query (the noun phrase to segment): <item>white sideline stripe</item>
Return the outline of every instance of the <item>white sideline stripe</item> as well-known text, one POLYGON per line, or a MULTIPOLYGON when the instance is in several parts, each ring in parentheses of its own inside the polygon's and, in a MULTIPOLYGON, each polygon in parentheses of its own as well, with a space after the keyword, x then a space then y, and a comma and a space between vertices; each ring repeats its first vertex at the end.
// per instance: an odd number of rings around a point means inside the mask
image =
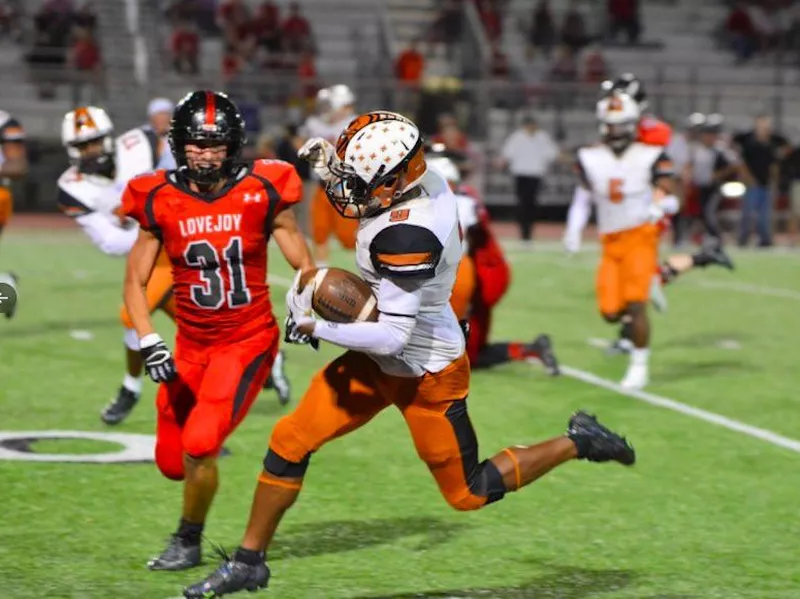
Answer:
POLYGON ((622 389, 617 383, 597 376, 591 373, 565 365, 560 365, 562 373, 574 379, 615 392, 619 394, 648 404, 677 412, 766 442, 795 452, 800 453, 800 442, 778 434, 768 430, 749 425, 733 419, 667 398, 643 391, 622 389))
MULTIPOLYGON (((771 431, 746 424, 709 411, 704 410, 673 400, 643 391, 625 390, 612 381, 597 376, 591 373, 565 365, 560 365, 561 372, 567 376, 595 386, 609 390, 630 398, 655 406, 667 409, 714 424, 795 452, 800 453, 800 442, 780 435, 771 431)), ((274 285, 288 288, 292 281, 281 276, 269 275, 269 283, 274 285)))
POLYGON ((730 282, 703 280, 692 281, 695 286, 712 289, 735 291, 755 295, 778 297, 787 299, 800 300, 800 291, 795 290, 736 282, 730 282))

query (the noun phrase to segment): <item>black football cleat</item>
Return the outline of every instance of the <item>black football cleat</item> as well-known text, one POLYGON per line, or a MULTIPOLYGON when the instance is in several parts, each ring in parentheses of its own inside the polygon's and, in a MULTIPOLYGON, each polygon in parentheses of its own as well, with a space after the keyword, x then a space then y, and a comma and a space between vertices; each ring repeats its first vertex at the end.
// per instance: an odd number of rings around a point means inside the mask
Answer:
POLYGON ((115 425, 121 423, 131 412, 137 403, 140 396, 122 385, 119 390, 117 395, 101 412, 101 418, 104 423, 108 425, 115 425))
POLYGON ((717 265, 732 270, 736 269, 730 256, 725 251, 720 241, 716 240, 714 242, 706 244, 698 253, 693 256, 693 260, 696 265, 703 267, 709 265, 717 265))
POLYGON ((291 400, 291 385, 289 380, 285 373, 284 367, 286 358, 283 351, 279 351, 276 355, 267 384, 269 387, 264 387, 274 389, 277 393, 280 405, 285 407, 291 400))
POLYGON ((537 337, 529 346, 530 350, 539 358, 547 372, 552 376, 556 376, 560 375, 560 371, 557 359, 553 349, 552 341, 548 335, 542 334, 537 337))
POLYGON ((598 422, 595 416, 579 410, 570 419, 566 435, 574 442, 578 450, 578 458, 596 462, 616 461, 627 466, 633 465, 636 460, 635 451, 625 438, 610 430, 598 422))
POLYGON ((172 535, 170 541, 164 551, 159 555, 151 559, 148 563, 149 570, 163 570, 176 571, 189 569, 200 565, 201 561, 201 548, 200 544, 190 544, 177 535, 172 535))
POLYGON ((227 560, 216 570, 203 580, 184 589, 183 596, 187 598, 198 598, 209 599, 244 591, 252 592, 267 587, 270 576, 270 570, 265 563, 250 565, 236 560, 227 560))
MULTIPOLYGON (((19 279, 13 272, 0 274, 0 282, 4 283, 11 286, 16 294, 18 293, 17 288, 19 279)), ((9 309, 5 310, 4 313, 6 319, 12 319, 16 312, 18 302, 14 302, 9 309)))

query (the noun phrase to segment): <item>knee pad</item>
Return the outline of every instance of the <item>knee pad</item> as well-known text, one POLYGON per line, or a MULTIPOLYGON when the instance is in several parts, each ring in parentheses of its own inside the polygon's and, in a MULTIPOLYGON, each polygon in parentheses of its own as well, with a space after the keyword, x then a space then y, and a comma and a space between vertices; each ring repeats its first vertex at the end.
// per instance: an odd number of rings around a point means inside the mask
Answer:
POLYGON ((306 454, 304 458, 299 462, 290 462, 278 454, 270 448, 267 452, 263 462, 264 471, 276 477, 283 478, 303 478, 309 465, 310 457, 311 454, 306 454))
POLYGON ((195 458, 201 459, 217 455, 221 449, 224 438, 216 422, 210 422, 205 426, 201 427, 195 426, 192 427, 188 426, 183 430, 182 437, 182 443, 185 453, 195 458))
POLYGON ((135 329, 131 328, 126 328, 123 337, 125 346, 132 351, 139 351, 140 347, 138 335, 135 329))
POLYGON ((467 480, 467 486, 455 492, 445 492, 444 497, 450 506, 459 511, 470 511, 480 509, 503 498, 506 492, 502 477, 496 466, 490 460, 483 461, 467 480))
POLYGON ((269 451, 264 461, 264 470, 276 476, 283 476, 290 477, 304 475, 311 452, 300 437, 291 416, 285 416, 276 423, 269 440, 269 451), (295 475, 286 473, 280 474, 283 469, 296 470, 286 465, 303 465, 300 474, 295 475))

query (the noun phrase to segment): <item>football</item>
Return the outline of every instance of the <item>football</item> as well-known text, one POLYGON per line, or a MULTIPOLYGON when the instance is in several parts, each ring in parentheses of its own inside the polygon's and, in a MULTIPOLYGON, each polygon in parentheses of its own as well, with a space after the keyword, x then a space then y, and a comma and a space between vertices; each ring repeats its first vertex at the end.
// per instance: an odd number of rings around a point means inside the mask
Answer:
POLYGON ((313 310, 323 319, 334 323, 373 322, 378 321, 377 301, 369 285, 357 275, 343 269, 329 267, 325 268, 313 269, 303 275, 300 280, 300 291, 310 280, 315 279, 316 286, 312 299, 313 310))

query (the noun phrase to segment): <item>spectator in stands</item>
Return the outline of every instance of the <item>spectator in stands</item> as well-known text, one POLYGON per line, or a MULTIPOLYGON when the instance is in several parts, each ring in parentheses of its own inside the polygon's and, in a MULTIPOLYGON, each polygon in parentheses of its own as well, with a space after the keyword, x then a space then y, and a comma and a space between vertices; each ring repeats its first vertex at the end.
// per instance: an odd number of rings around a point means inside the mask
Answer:
POLYGON ((221 31, 226 32, 237 31, 239 27, 244 25, 251 20, 250 12, 243 0, 224 0, 219 7, 217 15, 217 24, 221 31))
POLYGON ((164 13, 170 22, 175 23, 191 21, 194 22, 197 18, 197 8, 195 0, 175 0, 166 7, 164 13))
POLYGON ((589 37, 587 32, 584 18, 578 6, 577 0, 570 0, 570 4, 562 22, 560 33, 560 40, 562 44, 567 46, 576 52, 589 42, 589 37))
POLYGON ((182 74, 197 74, 199 71, 199 49, 200 39, 194 24, 189 22, 181 22, 174 28, 170 44, 173 62, 173 66, 176 72, 182 74))
POLYGON ((737 2, 733 7, 726 20, 725 27, 729 42, 735 53, 740 64, 747 61, 754 53, 758 45, 758 38, 754 24, 743 2, 737 2))
POLYGON ((697 191, 700 208, 700 214, 707 236, 721 242, 721 231, 717 214, 721 196, 719 192, 720 185, 736 173, 738 167, 736 163, 726 151, 719 145, 719 134, 721 133, 722 119, 720 115, 710 113, 699 127, 696 140, 689 147, 689 160, 686 166, 686 175, 691 184, 697 191))
POLYGON ((19 7, 14 5, 10 0, 0 0, 0 34, 5 35, 16 42, 22 41, 23 32, 21 24, 22 11, 19 7))
POLYGON ((222 62, 222 72, 223 80, 228 87, 242 70, 244 66, 245 62, 239 53, 237 47, 230 42, 226 42, 223 53, 222 62))
POLYGON ((510 67, 508 58, 503 50, 499 40, 494 40, 491 45, 491 54, 490 71, 493 78, 500 80, 508 80, 510 73, 510 67))
POLYGON ((398 80, 406 84, 413 85, 419 84, 423 76, 425 64, 425 59, 418 49, 419 45, 417 40, 412 40, 405 50, 400 53, 395 63, 395 75, 398 80))
POLYGON ((476 187, 480 187, 477 180, 480 175, 481 157, 480 152, 461 129, 455 116, 448 113, 442 113, 437 120, 437 132, 431 139, 431 143, 443 145, 445 149, 453 151, 464 157, 462 165, 467 173, 465 183, 476 187))
POLYGON ((535 46, 530 46, 526 49, 525 60, 520 66, 520 76, 525 87, 528 96, 537 95, 541 92, 547 81, 550 69, 550 64, 544 56, 535 46))
POLYGON ((570 46, 562 45, 557 48, 554 60, 551 65, 550 76, 551 80, 557 82, 577 82, 578 72, 577 64, 573 50, 570 46))
POLYGON ((91 0, 86 0, 77 11, 72 14, 73 21, 76 26, 84 28, 94 32, 96 31, 97 18, 94 6, 94 2, 91 0))
POLYGON ((73 91, 73 105, 78 106, 84 104, 82 100, 82 90, 88 90, 88 103, 92 104, 96 103, 100 95, 101 79, 102 74, 100 49, 91 30, 84 28, 75 28, 75 40, 70 52, 69 64, 76 72, 72 87, 73 91))
POLYGON ((594 44, 588 50, 584 59, 584 71, 583 80, 588 83, 598 84, 607 79, 609 70, 608 65, 602 52, 601 48, 598 44, 594 44))
POLYGON ((281 53, 282 47, 279 9, 272 0, 267 0, 260 5, 255 18, 249 25, 249 29, 254 36, 258 47, 269 53, 281 53))
POLYGON ((303 15, 298 2, 292 2, 289 7, 289 16, 284 22, 282 26, 282 36, 285 50, 290 52, 297 53, 307 50, 313 49, 313 40, 311 27, 309 22, 303 15))
POLYGON ((476 5, 480 19, 483 24, 487 37, 491 43, 498 40, 502 37, 502 20, 498 8, 492 0, 476 0, 476 5))
POLYGON ((317 73, 314 54, 310 49, 306 49, 300 56, 297 68, 297 75, 300 85, 302 98, 307 102, 312 102, 316 97, 319 87, 317 79, 317 73))
POLYGON ((753 131, 734 137, 741 159, 741 178, 747 187, 741 218, 739 240, 739 247, 747 247, 750 237, 753 213, 757 215, 757 227, 760 247, 768 247, 772 245, 771 217, 772 199, 771 188, 777 183, 778 167, 780 160, 791 150, 788 142, 784 137, 773 132, 772 119, 768 116, 763 115, 756 118, 753 131))
POLYGON ((790 235, 790 243, 795 247, 800 241, 800 145, 794 147, 787 157, 783 164, 783 174, 789 184, 789 200, 788 231, 790 235))
POLYGON ((549 134, 539 128, 534 117, 528 114, 523 117, 520 127, 509 136, 504 144, 498 164, 509 171, 513 177, 518 205, 517 221, 520 228, 521 237, 525 242, 530 241, 537 216, 538 198, 542 180, 548 173, 552 164, 559 155, 559 149, 549 134))
POLYGON ((637 45, 641 32, 639 5, 639 0, 607 0, 608 30, 608 38, 615 41, 620 30, 626 34, 629 45, 637 45))
POLYGON ((555 34, 556 26, 550 9, 548 0, 540 0, 534 11, 531 25, 529 33, 529 41, 532 46, 542 51, 548 57, 555 42, 555 34))
POLYGON ((444 44, 448 58, 453 59, 453 48, 455 44, 459 39, 461 35, 462 19, 462 9, 459 4, 459 0, 444 0, 438 14, 435 18, 428 35, 428 39, 431 44, 444 44))

